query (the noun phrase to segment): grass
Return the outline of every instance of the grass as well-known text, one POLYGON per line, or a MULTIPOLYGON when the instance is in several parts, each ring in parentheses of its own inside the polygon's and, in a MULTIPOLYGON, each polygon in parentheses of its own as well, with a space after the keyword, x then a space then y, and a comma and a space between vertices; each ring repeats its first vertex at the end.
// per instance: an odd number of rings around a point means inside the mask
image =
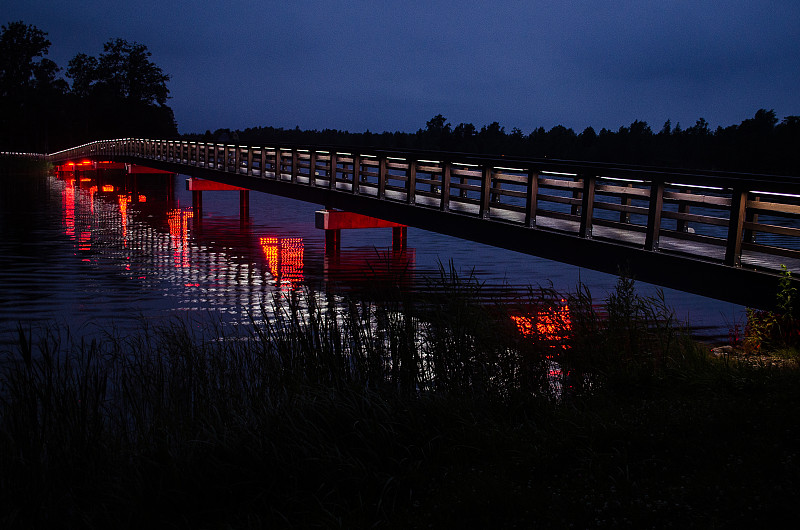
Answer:
POLYGON ((395 295, 338 297, 299 292, 272 305, 273 318, 262 322, 255 315, 248 334, 232 334, 221 327, 199 337, 190 322, 174 321, 144 328, 135 335, 81 343, 60 329, 19 330, 16 350, 3 355, 0 370, 0 528, 115 527, 218 528, 617 527, 685 527, 718 528, 777 523, 792 513, 800 478, 798 457, 800 389, 796 369, 760 367, 708 356, 708 347, 691 342, 680 330, 662 300, 640 298, 625 278, 601 305, 583 287, 566 296, 545 288, 527 300, 495 301, 483 296, 480 284, 444 269, 424 297, 395 295), (510 314, 548 323, 547 333, 522 334, 510 314), (569 320, 548 318, 563 312, 569 306, 569 320))

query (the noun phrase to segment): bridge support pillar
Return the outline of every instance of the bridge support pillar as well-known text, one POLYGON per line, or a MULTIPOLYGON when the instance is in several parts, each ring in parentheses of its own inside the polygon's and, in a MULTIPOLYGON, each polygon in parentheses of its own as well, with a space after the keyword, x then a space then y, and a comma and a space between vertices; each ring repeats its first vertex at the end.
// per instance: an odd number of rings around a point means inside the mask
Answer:
POLYGON ((341 239, 341 230, 391 227, 393 231, 392 250, 404 250, 407 245, 407 227, 404 225, 352 212, 332 210, 318 210, 315 214, 315 224, 316 228, 325 230, 326 254, 329 249, 339 249, 341 239))

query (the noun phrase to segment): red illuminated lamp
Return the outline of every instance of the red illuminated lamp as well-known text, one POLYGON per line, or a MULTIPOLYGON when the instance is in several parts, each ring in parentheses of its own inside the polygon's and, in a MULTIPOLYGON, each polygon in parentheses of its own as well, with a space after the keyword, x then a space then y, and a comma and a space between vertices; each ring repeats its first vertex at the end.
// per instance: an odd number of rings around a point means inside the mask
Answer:
POLYGON ((115 190, 114 186, 112 185, 103 185, 102 190, 104 192, 114 192, 115 190))

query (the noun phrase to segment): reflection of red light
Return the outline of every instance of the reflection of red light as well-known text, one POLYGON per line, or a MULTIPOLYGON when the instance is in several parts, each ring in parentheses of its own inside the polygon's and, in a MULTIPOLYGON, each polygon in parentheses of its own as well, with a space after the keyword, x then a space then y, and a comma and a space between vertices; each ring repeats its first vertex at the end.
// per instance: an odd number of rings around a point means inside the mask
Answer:
POLYGON ((191 210, 186 210, 174 209, 167 212, 167 219, 172 240, 175 246, 174 251, 174 260, 176 267, 182 268, 189 267, 188 244, 188 226, 189 220, 193 215, 191 210))
POLYGON ((103 185, 102 187, 102 191, 105 192, 114 192, 115 190, 114 186, 112 185, 103 185))
POLYGON ((74 239, 75 231, 75 190, 72 184, 69 184, 64 191, 64 221, 66 228, 66 234, 72 239, 74 239))
POLYGON ((122 195, 119 198, 119 205, 121 217, 122 233, 122 238, 127 246, 127 206, 130 199, 129 197, 122 195))
MULTIPOLYGON (((568 338, 568 333, 571 329, 571 321, 570 317, 569 306, 565 304, 560 306, 537 312, 533 315, 512 315, 511 318, 516 324, 521 334, 527 337, 536 337, 549 342, 560 342, 568 338)), ((562 299, 562 304, 566 301, 562 299)), ((567 344, 562 346, 566 348, 567 344)))
POLYGON ((79 240, 78 238, 79 247, 78 245, 79 250, 91 250, 91 233, 87 231, 83 231, 79 235, 79 240))
POLYGON ((95 212, 95 206, 94 201, 95 195, 98 191, 98 187, 96 186, 91 186, 89 189, 90 202, 90 206, 91 212, 93 215, 95 212))
POLYGON ((92 162, 88 160, 83 160, 85 161, 80 162, 80 165, 91 165, 92 163, 92 162))
POLYGON ((270 272, 282 289, 295 289, 303 279, 303 262, 304 246, 302 238, 261 237, 260 243, 264 252, 270 272))

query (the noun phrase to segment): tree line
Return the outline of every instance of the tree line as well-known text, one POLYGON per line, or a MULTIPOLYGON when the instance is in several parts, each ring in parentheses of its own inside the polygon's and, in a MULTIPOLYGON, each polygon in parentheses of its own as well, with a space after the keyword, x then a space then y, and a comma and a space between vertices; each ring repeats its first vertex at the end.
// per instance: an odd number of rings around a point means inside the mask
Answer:
POLYGON ((525 135, 518 127, 509 132, 497 122, 477 128, 469 122, 453 126, 440 113, 415 132, 354 133, 332 129, 310 130, 258 127, 241 130, 220 129, 202 134, 186 134, 184 138, 200 141, 234 142, 249 145, 258 145, 279 142, 319 145, 397 149, 417 149, 536 158, 606 162, 625 164, 687 168, 754 173, 774 173, 800 176, 800 116, 788 116, 779 121, 774 110, 759 109, 752 118, 743 120, 740 124, 712 129, 704 118, 699 118, 692 127, 684 128, 678 123, 673 126, 669 120, 655 133, 645 121, 636 121, 615 131, 603 128, 597 133, 591 126, 578 133, 559 124, 547 131, 542 126, 525 135))
POLYGON ((47 57, 51 43, 42 30, 19 21, 0 27, 0 150, 40 152, 51 152, 93 140, 133 136, 176 137, 178 131, 172 110, 166 104, 169 92, 166 84, 170 77, 149 59, 151 54, 144 45, 116 38, 104 44, 102 53, 95 57, 80 53, 70 60, 65 72, 71 83, 59 75, 62 69, 47 57))
MULTIPOLYGON (((637 120, 617 130, 586 128, 580 133, 559 124, 549 130, 539 127, 527 134, 515 127, 508 131, 496 121, 479 128, 470 123, 452 124, 439 113, 415 132, 352 132, 333 129, 307 130, 265 126, 237 130, 223 129, 182 135, 183 139, 256 145, 277 142, 317 145, 427 150, 687 168, 756 173, 776 173, 800 176, 800 115, 778 118, 774 110, 760 109, 739 124, 712 129, 703 117, 687 129, 668 121, 655 133, 647 122, 637 120)), ((59 75, 61 68, 46 57, 51 44, 43 31, 19 21, 0 28, 0 150, 49 152, 94 140, 123 137, 178 138, 178 131, 173 112, 167 104, 169 76, 150 60, 151 54, 144 45, 119 39, 109 40, 97 57, 81 53, 70 60, 65 72, 69 82, 59 75)))

